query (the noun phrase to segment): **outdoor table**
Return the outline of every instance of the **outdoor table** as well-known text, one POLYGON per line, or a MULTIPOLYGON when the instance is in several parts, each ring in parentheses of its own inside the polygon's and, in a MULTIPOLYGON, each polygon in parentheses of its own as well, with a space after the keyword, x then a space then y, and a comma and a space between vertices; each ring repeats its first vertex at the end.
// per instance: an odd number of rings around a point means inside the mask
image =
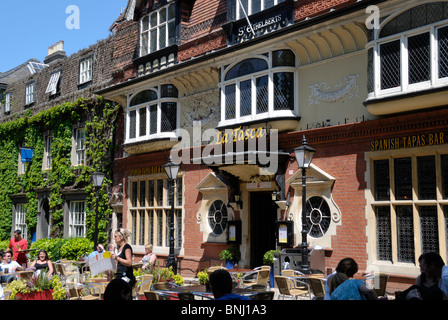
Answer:
POLYGON ((100 278, 94 279, 96 278, 92 278, 83 282, 99 290, 100 294, 100 297, 104 295, 105 291, 106 288, 109 283, 108 279, 100 278))
MULTIPOLYGON (((212 296, 213 295, 212 290, 208 289, 206 285, 193 285, 189 286, 178 286, 172 287, 166 290, 157 290, 162 292, 163 293, 173 294, 182 293, 188 293, 204 295, 212 296)), ((243 295, 248 294, 253 294, 254 292, 253 290, 241 288, 233 288, 232 293, 243 295)))
POLYGON ((143 266, 143 263, 141 262, 135 262, 137 263, 132 263, 132 266, 133 270, 137 270, 143 266))

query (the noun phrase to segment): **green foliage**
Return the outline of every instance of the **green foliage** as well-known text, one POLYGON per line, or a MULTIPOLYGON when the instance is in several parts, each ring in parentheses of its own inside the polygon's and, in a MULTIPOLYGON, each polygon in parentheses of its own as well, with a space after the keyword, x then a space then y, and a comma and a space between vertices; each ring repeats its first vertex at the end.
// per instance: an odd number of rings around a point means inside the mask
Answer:
POLYGON ((69 238, 64 240, 63 244, 60 249, 63 259, 75 260, 79 260, 79 258, 85 256, 93 251, 93 243, 86 238, 69 238))
POLYGON ((10 236, 12 221, 12 206, 11 195, 22 193, 26 195, 28 202, 26 206, 26 221, 30 237, 36 229, 37 223, 38 200, 36 190, 45 189, 50 191, 49 205, 51 213, 51 227, 50 234, 52 238, 63 237, 64 223, 63 211, 64 199, 62 191, 66 189, 84 189, 87 195, 86 202, 86 215, 87 237, 91 239, 93 235, 95 210, 97 198, 92 186, 91 173, 98 168, 107 174, 102 188, 99 192, 99 241, 104 242, 107 238, 107 223, 112 211, 108 203, 107 187, 112 183, 112 166, 114 147, 112 138, 115 132, 116 120, 120 106, 105 101, 100 97, 93 99, 79 99, 73 103, 65 103, 40 112, 35 115, 28 111, 21 117, 5 123, 0 124, 0 240, 7 240, 10 236), (76 169, 71 164, 72 134, 73 126, 81 122, 85 123, 86 137, 86 163, 81 168, 79 176, 75 173, 76 169), (18 176, 19 146, 33 147, 33 162, 27 163, 25 173, 18 176), (42 171, 42 163, 44 156, 44 134, 49 132, 53 135, 51 150, 52 165, 50 170, 42 171))
POLYGON ((30 246, 30 249, 39 249, 31 251, 30 256, 31 260, 35 260, 38 254, 38 250, 45 249, 51 261, 56 261, 61 259, 74 260, 79 260, 79 258, 85 256, 93 251, 93 242, 86 238, 68 238, 64 239, 60 238, 55 238, 53 239, 42 239, 35 242, 30 246))
POLYGON ((238 246, 232 246, 227 249, 222 250, 219 255, 220 259, 226 261, 231 261, 236 262, 240 260, 241 256, 241 254, 238 246))
POLYGON ((207 271, 205 270, 198 272, 197 277, 199 281, 199 284, 205 284, 209 281, 209 277, 207 271))
POLYGON ((263 264, 268 265, 272 265, 274 262, 274 253, 276 253, 280 254, 280 251, 278 250, 270 250, 266 252, 263 257, 263 264))
POLYGON ((2 240, 4 241, 0 241, 0 250, 3 250, 4 251, 8 248, 9 240, 2 240))

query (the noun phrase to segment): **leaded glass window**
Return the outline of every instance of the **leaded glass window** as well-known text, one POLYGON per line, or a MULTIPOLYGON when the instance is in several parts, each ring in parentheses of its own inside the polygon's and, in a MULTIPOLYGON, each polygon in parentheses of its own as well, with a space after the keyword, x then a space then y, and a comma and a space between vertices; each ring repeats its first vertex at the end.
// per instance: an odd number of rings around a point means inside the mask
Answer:
POLYGON ((376 208, 376 226, 377 248, 377 259, 385 261, 392 261, 392 244, 391 229, 390 206, 380 206, 376 208))
POLYGON ((445 202, 448 198, 448 154, 434 154, 428 155, 372 160, 372 198, 371 203, 375 221, 376 235, 376 260, 383 261, 410 263, 418 265, 417 259, 419 254, 432 251, 444 255, 439 249, 448 247, 448 206, 445 202), (438 227, 442 220, 446 225, 442 228, 438 227), (446 242, 441 245, 440 240, 446 242))
POLYGON ((322 237, 326 233, 330 226, 331 220, 331 212, 327 202, 324 198, 318 196, 314 196, 307 200, 306 209, 307 207, 306 217, 308 234, 314 238, 318 238, 322 237))
POLYGON ((416 6, 394 17, 383 26, 379 33, 374 32, 373 50, 369 52, 369 73, 375 73, 368 76, 373 82, 369 87, 369 92, 375 96, 392 94, 398 92, 412 92, 437 86, 446 85, 448 81, 448 28, 445 23, 448 18, 447 2, 436 2, 416 6))
POLYGON ((215 200, 211 205, 208 211, 207 218, 208 224, 212 231, 213 235, 219 235, 223 233, 227 228, 228 216, 227 208, 224 202, 220 200, 215 200))

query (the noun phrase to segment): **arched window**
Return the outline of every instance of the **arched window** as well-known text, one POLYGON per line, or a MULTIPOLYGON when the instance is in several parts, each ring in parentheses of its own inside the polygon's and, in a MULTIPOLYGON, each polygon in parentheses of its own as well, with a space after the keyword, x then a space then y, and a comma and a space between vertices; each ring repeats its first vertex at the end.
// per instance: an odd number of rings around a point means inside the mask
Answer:
POLYGON ((208 223, 214 235, 220 235, 226 230, 228 222, 228 215, 227 208, 224 202, 220 200, 215 200, 211 205, 208 211, 207 217, 208 223))
POLYGON ((448 2, 432 2, 416 6, 386 20, 374 34, 374 39, 369 56, 370 75, 369 88, 370 96, 391 95, 389 94, 411 92, 448 84, 448 2))
POLYGON ((127 110, 126 142, 133 142, 174 135, 173 131, 179 127, 178 120, 178 89, 173 85, 167 84, 142 91, 130 97, 127 110))
POLYGON ((297 102, 295 86, 296 82, 296 61, 294 53, 290 50, 284 49, 271 52, 244 60, 225 67, 223 73, 221 92, 222 103, 221 110, 221 120, 220 125, 231 124, 275 117, 292 116, 297 115, 297 102))

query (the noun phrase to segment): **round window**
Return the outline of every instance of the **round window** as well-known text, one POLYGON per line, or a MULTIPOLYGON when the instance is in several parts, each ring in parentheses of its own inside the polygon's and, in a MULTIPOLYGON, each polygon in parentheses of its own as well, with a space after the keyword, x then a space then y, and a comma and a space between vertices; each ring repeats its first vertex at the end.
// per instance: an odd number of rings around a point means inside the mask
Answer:
POLYGON ((322 237, 326 233, 329 228, 331 221, 331 214, 330 209, 325 199, 319 196, 315 196, 308 199, 307 202, 306 217, 308 232, 309 235, 315 238, 322 237))
POLYGON ((214 235, 219 235, 223 233, 227 227, 228 215, 227 208, 223 201, 219 200, 215 200, 209 208, 207 217, 208 223, 214 235))

